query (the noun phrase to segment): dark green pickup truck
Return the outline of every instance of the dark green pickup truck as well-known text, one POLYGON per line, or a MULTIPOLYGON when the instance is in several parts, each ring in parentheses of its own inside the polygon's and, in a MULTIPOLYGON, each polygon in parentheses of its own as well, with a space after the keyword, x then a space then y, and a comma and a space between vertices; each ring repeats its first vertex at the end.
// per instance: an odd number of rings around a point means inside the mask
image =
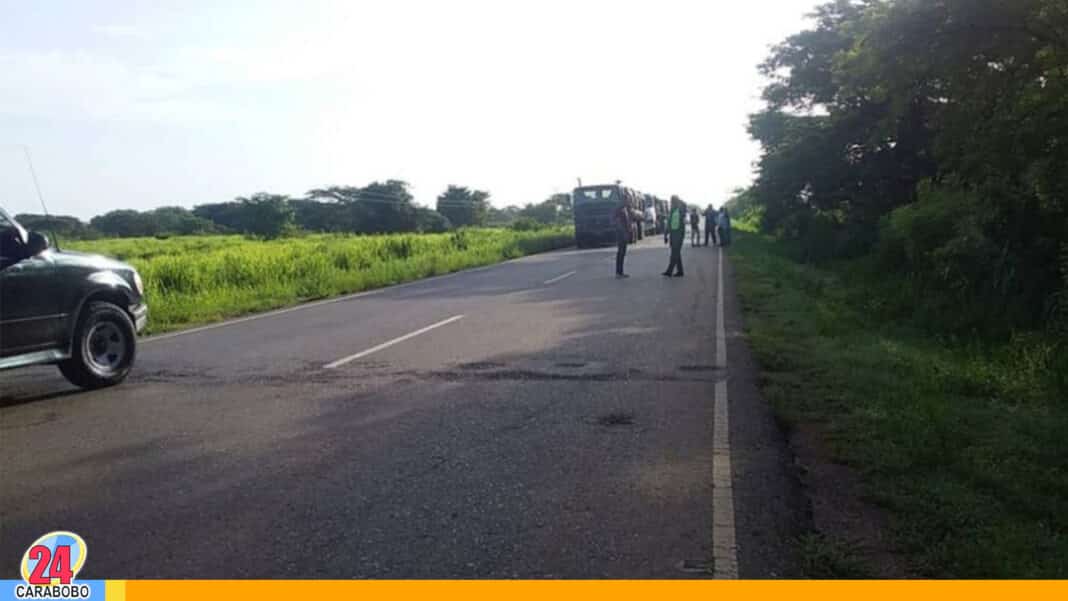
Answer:
POLYGON ((130 265, 100 256, 59 250, 38 232, 28 232, 0 206, 0 370, 43 364, 55 364, 71 383, 84 388, 97 388, 118 384, 126 377, 133 365, 136 353, 137 335, 146 324, 147 314, 142 281, 136 270, 130 265))

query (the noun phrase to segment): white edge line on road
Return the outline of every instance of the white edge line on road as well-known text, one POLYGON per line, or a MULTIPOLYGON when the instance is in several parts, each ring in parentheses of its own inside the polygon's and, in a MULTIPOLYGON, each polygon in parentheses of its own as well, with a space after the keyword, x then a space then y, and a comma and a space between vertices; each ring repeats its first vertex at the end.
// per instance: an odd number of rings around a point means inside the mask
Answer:
POLYGON ((543 281, 543 285, 550 285, 559 282, 572 276, 576 274, 576 271, 572 271, 567 273, 566 273, 551 279, 544 282, 543 281))
MULTIPOLYGON (((735 516, 733 497, 729 411, 726 379, 715 383, 714 405, 713 458, 713 545, 714 577, 721 579, 737 579, 739 575, 737 556, 735 516)), ((719 247, 717 289, 716 363, 718 367, 725 369, 727 365, 724 314, 724 301, 725 295, 723 271, 723 248, 719 247)))
POLYGON ((462 319, 465 315, 457 315, 399 337, 352 355, 347 356, 325 365, 323 369, 333 369, 344 365, 350 362, 374 353, 448 324, 462 319))
POLYGON ((725 296, 723 274, 723 249, 719 246, 718 259, 717 292, 716 341, 716 366, 723 370, 727 369, 727 358, 724 317, 725 311, 725 296))
POLYGON ((384 287, 322 300, 299 304, 294 306, 178 331, 142 338, 138 342, 143 344, 230 326, 252 321, 273 317, 303 310, 384 293, 404 288, 428 283, 467 274, 477 273, 513 263, 551 255, 566 255, 577 251, 563 249, 561 250, 535 254, 485 266, 476 267, 384 287))

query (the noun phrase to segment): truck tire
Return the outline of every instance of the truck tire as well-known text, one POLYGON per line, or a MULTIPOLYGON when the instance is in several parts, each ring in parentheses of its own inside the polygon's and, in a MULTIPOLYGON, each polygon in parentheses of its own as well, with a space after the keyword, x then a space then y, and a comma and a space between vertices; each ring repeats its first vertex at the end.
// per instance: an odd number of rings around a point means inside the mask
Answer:
POLYGON ((124 380, 133 366, 136 354, 136 332, 130 316, 118 306, 107 302, 90 302, 79 315, 72 342, 70 359, 60 362, 58 366, 64 377, 74 385, 87 389, 94 389, 116 385, 124 380))

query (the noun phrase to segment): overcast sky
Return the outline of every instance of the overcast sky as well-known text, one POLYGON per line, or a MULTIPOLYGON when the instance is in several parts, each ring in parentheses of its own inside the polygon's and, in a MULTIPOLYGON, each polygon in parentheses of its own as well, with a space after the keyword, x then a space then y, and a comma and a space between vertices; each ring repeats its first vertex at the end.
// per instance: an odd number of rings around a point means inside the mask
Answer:
POLYGON ((176 2, 0 0, 0 204, 15 212, 40 212, 20 143, 29 146, 50 212, 89 217, 109 210, 218 202, 261 191, 301 195, 311 188, 397 178, 410 182, 417 202, 429 205, 449 183, 487 189, 495 206, 536 202, 555 192, 569 191, 580 176, 585 184, 621 180, 637 188, 663 196, 677 193, 690 202, 721 204, 730 188, 748 183, 758 150, 745 133, 746 116, 757 107, 761 80, 755 68, 772 44, 803 27, 815 0, 659 1, 337 1, 176 2))

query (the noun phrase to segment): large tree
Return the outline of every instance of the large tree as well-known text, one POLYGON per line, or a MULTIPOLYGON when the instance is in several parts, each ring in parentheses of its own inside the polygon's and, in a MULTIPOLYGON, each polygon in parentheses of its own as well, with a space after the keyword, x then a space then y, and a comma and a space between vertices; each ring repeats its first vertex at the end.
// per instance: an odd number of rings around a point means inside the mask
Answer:
POLYGON ((27 229, 50 233, 63 238, 70 238, 75 239, 95 237, 99 234, 90 228, 89 225, 72 216, 58 215, 20 214, 16 216, 17 221, 27 229))
POLYGON ((240 197, 236 200, 240 206, 240 230, 246 233, 267 238, 275 238, 280 236, 288 230, 293 224, 293 209, 288 205, 289 199, 286 195, 269 194, 261 192, 248 197, 240 197))
POLYGON ((158 225, 149 215, 133 210, 116 210, 94 217, 90 222, 91 227, 107 236, 118 237, 152 236, 159 232, 158 225))
POLYGON ((554 194, 540 203, 527 205, 519 211, 519 217, 526 217, 544 224, 567 224, 573 222, 571 196, 567 194, 554 194))
POLYGON ((493 227, 505 226, 511 224, 519 215, 521 208, 513 205, 501 209, 491 206, 488 211, 486 225, 493 227))
POLYGON ((208 233, 214 233, 216 229, 211 221, 197 216, 184 207, 161 207, 147 212, 148 218, 154 221, 159 233, 184 235, 208 233))
POLYGON ((837 0, 816 9, 814 26, 775 47, 761 69, 769 80, 764 92, 765 109, 751 118, 750 131, 763 147, 753 194, 761 208, 765 228, 801 238, 824 255, 864 251, 878 244, 933 297, 948 299, 956 314, 966 314, 965 305, 977 303, 1006 323, 1035 323, 1046 311, 1060 285, 1056 265, 1058 248, 1068 245, 1068 95, 1068 4, 1062 0, 975 1, 971 0, 837 0))
POLYGON ((433 209, 422 207, 418 207, 416 211, 417 227, 419 232, 432 233, 440 233, 448 231, 452 226, 448 218, 433 209))
POLYGON ((226 231, 242 231, 242 215, 240 203, 235 202, 223 202, 219 203, 208 203, 195 206, 192 212, 195 216, 211 222, 219 229, 226 231))
POLYGON ((374 182, 364 187, 338 186, 310 190, 307 196, 312 199, 329 200, 344 206, 341 213, 347 220, 348 230, 363 233, 382 233, 415 231, 417 227, 416 208, 406 182, 398 180, 388 180, 384 182, 374 182))
POLYGON ((437 212, 445 216, 455 227, 470 226, 482 226, 486 224, 489 211, 489 192, 474 190, 465 187, 450 185, 437 199, 437 212))
POLYGON ((352 222, 350 213, 343 204, 335 202, 323 202, 309 198, 290 200, 290 205, 294 211, 294 223, 303 230, 318 232, 343 232, 358 231, 352 222))

